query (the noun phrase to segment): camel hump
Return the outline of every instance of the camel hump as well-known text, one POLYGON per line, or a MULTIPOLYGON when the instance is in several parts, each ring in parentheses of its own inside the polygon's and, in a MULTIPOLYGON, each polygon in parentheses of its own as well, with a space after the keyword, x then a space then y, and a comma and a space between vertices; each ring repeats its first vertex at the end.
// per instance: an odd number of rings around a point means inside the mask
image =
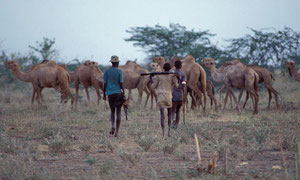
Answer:
POLYGON ((59 64, 59 66, 66 70, 68 70, 66 64, 59 64))
POLYGON ((196 62, 194 57, 191 55, 187 55, 184 59, 180 60, 184 63, 195 63, 196 62))
MULTIPOLYGON (((54 60, 49 60, 49 62, 48 63, 45 63, 45 65, 47 65, 47 66, 55 67, 57 65, 56 62, 54 60)), ((43 64, 44 64, 44 63, 43 64)))

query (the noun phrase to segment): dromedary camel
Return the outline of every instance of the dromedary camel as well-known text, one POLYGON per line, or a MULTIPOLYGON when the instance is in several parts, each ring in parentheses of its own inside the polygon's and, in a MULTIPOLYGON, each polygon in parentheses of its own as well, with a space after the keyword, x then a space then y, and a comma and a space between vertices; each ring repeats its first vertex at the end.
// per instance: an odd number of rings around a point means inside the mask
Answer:
POLYGON ((216 68, 216 64, 213 58, 206 58, 204 59, 203 60, 203 64, 210 69, 211 74, 214 81, 224 83, 226 87, 227 91, 223 109, 224 111, 227 101, 228 95, 231 94, 237 106, 239 114, 240 112, 240 108, 239 103, 236 98, 233 92, 233 88, 244 88, 251 95, 249 96, 253 96, 254 100, 253 108, 254 110, 253 114, 259 113, 258 112, 258 105, 259 97, 257 91, 258 93, 258 82, 259 78, 258 75, 253 69, 249 68, 238 60, 236 59, 233 61, 236 62, 232 65, 227 65, 223 72, 224 73, 221 73, 217 72, 216 68))
MULTIPOLYGON (((205 112, 206 106, 206 73, 205 71, 200 64, 196 63, 195 59, 193 56, 189 55, 182 59, 181 58, 182 66, 181 70, 186 74, 187 80, 187 86, 193 91, 194 91, 199 98, 200 102, 198 103, 202 104, 201 101, 203 95, 204 99, 203 109, 205 112), (202 94, 201 89, 199 89, 198 83, 199 81, 203 89, 203 93, 202 94)), ((153 58, 153 62, 158 63, 162 69, 164 63, 169 62, 173 68, 176 60, 179 60, 179 58, 175 56, 172 60, 168 61, 166 61, 164 57, 155 57, 153 58)))
MULTIPOLYGON (((71 81, 74 82, 75 86, 76 93, 75 102, 75 110, 77 110, 77 106, 79 94, 78 95, 79 88, 79 84, 81 84, 84 86, 87 97, 89 103, 90 105, 90 99, 88 87, 92 86, 94 87, 97 94, 98 99, 97 100, 97 105, 99 105, 101 97, 100 92, 100 88, 103 92, 104 90, 104 83, 95 78, 96 77, 92 75, 92 71, 91 67, 89 67, 90 64, 88 63, 96 63, 93 61, 87 61, 83 64, 79 65, 75 71, 73 72, 69 72, 71 76, 71 81)), ((104 73, 98 68, 97 67, 97 71, 100 75, 104 73)))
MULTIPOLYGON (((28 72, 29 72, 35 68, 39 65, 41 64, 45 64, 49 62, 49 60, 44 60, 38 64, 33 65, 28 72)), ((64 64, 57 64, 60 66, 64 69, 65 69, 68 74, 69 79, 69 83, 71 80, 70 75, 67 69, 67 66, 64 64)), ((31 106, 33 105, 35 97, 36 92, 34 88, 33 89, 32 99, 31 102, 31 106)), ((54 89, 60 92, 61 90, 60 85, 59 87, 59 83, 54 89)), ((41 88, 41 100, 44 104, 45 102, 43 98, 42 93, 43 88, 41 88)), ((62 95, 61 97, 61 103, 63 100, 62 95)), ((37 99, 38 97, 38 96, 36 97, 37 99)))
MULTIPOLYGON (((149 82, 150 81, 149 77, 143 76, 141 76, 141 73, 149 73, 149 71, 143 68, 134 61, 132 61, 128 60, 125 65, 122 65, 117 68, 121 69, 123 72, 123 84, 124 88, 129 90, 128 96, 128 100, 131 96, 131 90, 137 88, 139 93, 138 102, 141 102, 143 93, 144 91, 147 95, 147 98, 145 103, 145 107, 146 107, 150 94, 152 97, 152 94, 155 98, 156 100, 156 95, 154 90, 151 86, 149 82)), ((153 107, 153 101, 151 101, 151 110, 153 107)))
POLYGON ((294 79, 300 83, 300 72, 297 72, 296 65, 295 61, 291 60, 291 61, 286 62, 286 64, 285 64, 287 67, 289 71, 289 73, 294 79))
MULTIPOLYGON (((213 104, 215 104, 215 110, 218 111, 217 101, 214 95, 215 95, 214 86, 212 82, 208 80, 207 79, 206 84, 207 95, 210 99, 210 108, 212 109, 213 104)), ((195 102, 196 100, 193 99, 194 97, 199 98, 195 95, 191 95, 192 98, 191 109, 194 109, 196 105, 195 102)), ((199 89, 201 89, 202 94, 203 92, 203 88, 202 88, 200 83, 198 83, 199 89)), ((193 93, 193 91, 188 91, 191 93, 193 93)))
MULTIPOLYGON (((248 67, 254 70, 258 74, 259 78, 259 84, 263 82, 264 82, 264 87, 268 89, 269 99, 268 105, 267 108, 268 110, 270 107, 272 97, 272 93, 273 93, 275 97, 276 107, 279 108, 278 97, 278 92, 273 88, 272 84, 272 80, 275 80, 272 74, 268 69, 261 67, 260 67, 256 65, 248 65, 248 67)), ((248 93, 245 102, 243 106, 243 108, 245 108, 248 98, 248 93)), ((240 95, 239 98, 239 100, 243 92, 243 90, 242 90, 240 95)))
POLYGON ((10 70, 11 68, 13 72, 17 78, 23 81, 32 83, 34 89, 33 93, 37 92, 37 99, 39 106, 40 104, 41 96, 41 92, 43 88, 56 88, 58 85, 60 88, 61 96, 64 101, 64 103, 67 103, 68 97, 70 97, 72 106, 73 108, 73 97, 70 90, 69 85, 69 80, 70 78, 68 73, 65 69, 60 66, 57 65, 55 61, 51 60, 49 62, 37 65, 28 72, 22 72, 20 68, 20 65, 15 61, 9 61, 5 62, 5 64, 10 70))

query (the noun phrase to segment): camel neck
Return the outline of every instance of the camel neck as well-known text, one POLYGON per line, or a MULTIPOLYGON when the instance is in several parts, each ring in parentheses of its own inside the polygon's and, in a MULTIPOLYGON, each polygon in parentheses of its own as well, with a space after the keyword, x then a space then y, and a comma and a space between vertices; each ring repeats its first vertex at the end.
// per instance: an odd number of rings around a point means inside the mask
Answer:
POLYGON ((31 82, 32 78, 31 77, 31 73, 29 72, 23 72, 19 69, 15 70, 13 72, 18 79, 22 81, 29 82, 31 82))
POLYGON ((211 77, 212 75, 213 80, 217 82, 221 82, 221 84, 224 80, 224 75, 221 73, 217 72, 217 70, 215 66, 212 66, 210 69, 211 77))
POLYGON ((296 67, 295 66, 290 68, 289 67, 292 76, 295 80, 300 81, 300 75, 297 71, 296 67))

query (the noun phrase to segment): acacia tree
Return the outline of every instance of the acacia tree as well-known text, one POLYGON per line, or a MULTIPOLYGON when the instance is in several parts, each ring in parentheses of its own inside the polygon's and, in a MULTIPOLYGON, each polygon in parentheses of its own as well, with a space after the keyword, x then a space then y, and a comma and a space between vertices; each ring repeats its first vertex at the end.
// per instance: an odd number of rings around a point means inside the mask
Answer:
POLYGON ((144 27, 133 27, 126 31, 132 35, 124 41, 133 42, 134 46, 142 48, 142 49, 148 56, 152 57, 158 55, 163 56, 167 59, 171 59, 172 57, 177 56, 181 57, 190 54, 195 55, 195 54, 199 55, 202 53, 198 53, 197 50, 203 52, 208 49, 215 48, 211 43, 210 38, 215 35, 208 32, 210 31, 201 31, 187 30, 187 28, 178 24, 171 23, 168 27, 157 25, 153 27, 148 26, 144 27))
POLYGON ((243 37, 235 39, 228 40, 229 44, 226 48, 227 54, 233 57, 237 58, 242 59, 247 63, 256 64, 264 66, 271 66, 278 67, 283 66, 286 60, 293 57, 299 57, 300 53, 300 33, 294 31, 290 28, 286 27, 282 30, 277 31, 273 28, 271 32, 270 29, 258 30, 250 29, 253 34, 248 34, 243 37))
MULTIPOLYGON (((44 37, 42 42, 36 41, 36 46, 33 46, 29 45, 29 48, 33 50, 34 51, 30 54, 34 57, 34 52, 38 53, 41 57, 42 59, 40 60, 49 60, 57 57, 59 54, 58 50, 53 47, 55 43, 55 39, 51 39, 47 38, 44 37)), ((37 59, 33 59, 32 62, 32 64, 34 64, 38 63, 39 60, 37 59)))

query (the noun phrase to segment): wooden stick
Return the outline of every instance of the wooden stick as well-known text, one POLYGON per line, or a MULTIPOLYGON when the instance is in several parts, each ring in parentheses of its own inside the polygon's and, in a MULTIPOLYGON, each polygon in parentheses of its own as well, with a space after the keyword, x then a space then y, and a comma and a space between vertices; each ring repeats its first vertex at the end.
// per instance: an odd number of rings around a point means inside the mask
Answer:
POLYGON ((196 133, 194 134, 195 140, 196 148, 198 156, 198 164, 200 170, 201 168, 201 158, 199 144, 198 139, 196 133))
POLYGON ((225 150, 225 153, 224 162, 225 160, 224 164, 224 168, 225 174, 227 174, 228 164, 227 154, 227 150, 225 150))
POLYGON ((285 168, 286 179, 289 180, 289 176, 287 167, 286 162, 286 161, 283 150, 283 149, 281 144, 280 148, 282 156, 283 164, 285 168))

